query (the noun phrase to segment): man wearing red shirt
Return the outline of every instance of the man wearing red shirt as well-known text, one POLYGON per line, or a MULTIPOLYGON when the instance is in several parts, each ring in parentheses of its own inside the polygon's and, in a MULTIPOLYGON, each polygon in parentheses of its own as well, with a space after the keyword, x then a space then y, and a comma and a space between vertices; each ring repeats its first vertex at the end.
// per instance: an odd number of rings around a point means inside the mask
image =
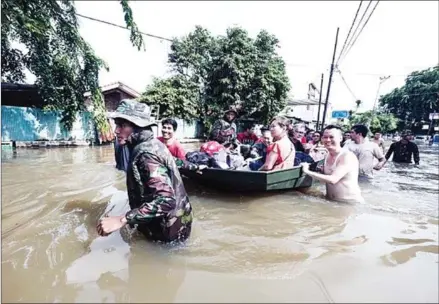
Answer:
POLYGON ((167 118, 169 119, 164 119, 162 122, 162 136, 156 138, 159 140, 166 145, 166 146, 172 155, 177 158, 184 160, 186 160, 185 154, 186 156, 186 154, 184 149, 177 139, 174 137, 174 133, 177 129, 177 122, 173 119, 167 118))
POLYGON ((254 144, 258 141, 258 137, 255 133, 255 129, 254 125, 248 125, 245 130, 245 131, 238 134, 237 133, 237 138, 240 143, 243 144, 252 146, 254 144))

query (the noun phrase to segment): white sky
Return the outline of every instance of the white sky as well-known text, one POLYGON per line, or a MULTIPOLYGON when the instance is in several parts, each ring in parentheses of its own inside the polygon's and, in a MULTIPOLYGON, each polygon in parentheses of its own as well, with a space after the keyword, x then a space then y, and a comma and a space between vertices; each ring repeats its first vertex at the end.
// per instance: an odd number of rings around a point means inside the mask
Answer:
MULTIPOLYGON (((245 28, 253 38, 262 28, 279 37, 281 47, 279 53, 287 63, 287 72, 292 85, 291 94, 298 98, 306 97, 308 83, 311 81, 320 86, 320 73, 325 72, 324 97, 326 93, 326 82, 329 77, 329 71, 337 25, 340 29, 338 52, 340 51, 360 1, 340 1, 328 2, 306 1, 262 2, 239 1, 173 2, 131 1, 131 5, 136 23, 141 31, 169 38, 185 35, 194 29, 196 25, 201 25, 216 35, 223 35, 228 27, 238 25, 245 28)), ((381 1, 358 40, 341 65, 340 69, 356 97, 364 102, 363 110, 372 108, 376 94, 380 75, 394 75, 381 86, 380 94, 384 94, 403 84, 405 75, 413 71, 433 66, 438 64, 438 18, 439 6, 437 1, 381 1)), ((99 56, 109 64, 110 72, 101 72, 101 85, 116 81, 121 81, 141 92, 151 81, 153 76, 164 77, 168 69, 167 58, 170 42, 145 37, 146 51, 138 51, 129 42, 129 31, 78 17, 80 24, 80 32, 91 45, 99 56)), ((75 1, 78 13, 119 24, 124 25, 123 13, 119 1, 75 1)), ((354 99, 339 76, 335 73, 330 95, 330 101, 335 109, 350 109, 355 106, 354 99)), ((363 1, 362 10, 367 6, 368 1, 363 1)))

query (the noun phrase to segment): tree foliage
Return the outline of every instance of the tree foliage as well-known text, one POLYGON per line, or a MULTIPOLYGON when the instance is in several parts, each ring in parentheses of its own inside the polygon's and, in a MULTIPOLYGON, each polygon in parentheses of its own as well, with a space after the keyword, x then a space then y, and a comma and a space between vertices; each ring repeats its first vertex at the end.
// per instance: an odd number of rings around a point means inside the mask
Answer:
MULTIPOLYGON (((72 126, 77 112, 84 108, 84 92, 91 92, 94 109, 93 113, 99 130, 104 133, 110 129, 105 116, 105 108, 103 99, 99 89, 99 72, 101 68, 108 68, 104 61, 98 57, 90 46, 79 34, 74 2, 66 0, 59 1, 51 0, 35 0, 31 1, 19 0, 4 0, 1 4, 2 25, 1 30, 1 55, 2 81, 23 83, 25 79, 25 70, 30 71, 36 78, 35 82, 44 101, 47 109, 61 110, 63 115, 62 121, 69 130, 72 126), (23 45, 25 50, 13 46, 14 42, 23 45)), ((127 26, 131 31, 131 41, 138 49, 144 43, 133 19, 131 10, 126 0, 122 0, 121 4, 124 12, 127 26)))
POLYGON ((400 130, 408 128, 416 132, 421 128, 423 123, 429 121, 429 114, 433 112, 437 112, 439 108, 439 65, 425 70, 412 72, 406 79, 405 84, 401 87, 396 89, 380 98, 380 104, 384 110, 395 115, 400 121, 398 126, 400 130))
POLYGON ((160 105, 160 117, 177 117, 189 121, 197 117, 197 110, 196 112, 198 97, 198 87, 184 77, 178 75, 165 79, 154 78, 152 85, 147 86, 146 90, 138 99, 138 101, 143 102, 149 105, 160 105))
POLYGON ((379 113, 373 113, 373 111, 367 111, 360 113, 356 113, 351 116, 349 120, 349 128, 356 124, 360 124, 369 125, 370 123, 370 129, 372 133, 379 132, 383 133, 387 133, 396 130, 398 125, 398 120, 393 114, 379 113))
MULTIPOLYGON (((249 117, 254 118, 262 122, 266 122, 285 107, 287 95, 290 85, 286 72, 284 60, 276 53, 279 40, 274 36, 265 31, 261 31, 255 39, 251 38, 246 31, 238 27, 233 27, 228 29, 225 36, 214 37, 209 31, 197 25, 193 32, 186 36, 178 39, 174 39, 169 56, 169 63, 174 74, 187 81, 184 87, 196 89, 184 91, 188 94, 184 99, 189 103, 193 102, 195 112, 188 115, 199 117, 203 125, 208 128, 213 121, 227 108, 232 105, 236 105, 249 117)), ((169 88, 164 90, 163 85, 172 85, 173 81, 155 82, 160 85, 160 90, 168 92, 173 91, 169 88)), ((143 95, 155 95, 148 90, 157 91, 158 87, 150 86, 143 95)), ((168 113, 173 117, 178 113, 168 113)), ((170 104, 176 99, 169 99, 170 104)))

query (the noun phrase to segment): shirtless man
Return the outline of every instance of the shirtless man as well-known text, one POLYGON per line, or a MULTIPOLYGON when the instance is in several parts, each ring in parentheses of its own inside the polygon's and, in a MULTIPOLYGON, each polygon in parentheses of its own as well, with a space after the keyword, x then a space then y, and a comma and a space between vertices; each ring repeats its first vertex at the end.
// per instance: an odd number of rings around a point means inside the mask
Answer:
POLYGON ((345 149, 342 149, 341 144, 343 137, 343 132, 338 126, 329 125, 324 130, 322 141, 325 147, 329 152, 323 162, 323 174, 310 171, 308 163, 302 163, 303 171, 306 174, 322 182, 326 183, 326 197, 330 200, 353 203, 364 202, 358 182, 359 164, 357 157, 350 151, 345 149))

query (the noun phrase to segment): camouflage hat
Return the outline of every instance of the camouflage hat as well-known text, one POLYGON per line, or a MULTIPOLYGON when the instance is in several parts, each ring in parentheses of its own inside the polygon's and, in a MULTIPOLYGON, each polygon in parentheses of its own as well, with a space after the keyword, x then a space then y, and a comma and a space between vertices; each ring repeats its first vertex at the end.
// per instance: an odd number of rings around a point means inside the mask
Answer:
POLYGON ((140 103, 134 100, 123 99, 120 103, 115 112, 109 114, 108 117, 113 119, 120 118, 129 121, 139 127, 145 127, 154 125, 157 126, 157 124, 151 117, 151 110, 149 106, 143 103, 140 103))
POLYGON ((237 107, 231 106, 227 108, 226 108, 223 114, 225 115, 230 112, 233 112, 237 118, 238 115, 238 112, 236 108, 237 107))

